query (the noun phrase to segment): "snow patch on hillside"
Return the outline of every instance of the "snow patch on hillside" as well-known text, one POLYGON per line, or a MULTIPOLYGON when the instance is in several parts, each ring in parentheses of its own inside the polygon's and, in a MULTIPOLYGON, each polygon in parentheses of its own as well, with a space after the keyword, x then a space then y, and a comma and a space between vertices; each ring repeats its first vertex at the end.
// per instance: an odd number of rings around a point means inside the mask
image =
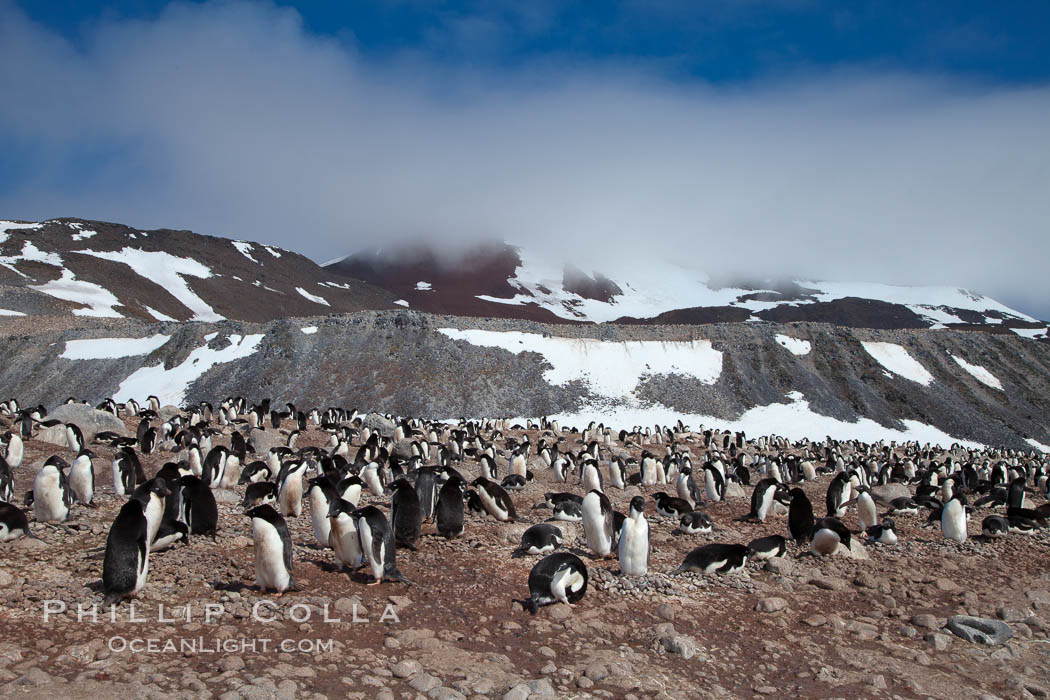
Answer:
POLYGON ((1050 446, 1043 444, 1033 439, 1030 438, 1025 440, 1030 445, 1044 453, 1050 453, 1050 446))
POLYGON ((0 316, 24 316, 27 315, 23 312, 16 311, 4 309, 0 309, 0 316))
POLYGON ((141 368, 123 380, 113 396, 116 401, 124 401, 130 398, 142 401, 151 394, 156 394, 162 405, 182 405, 190 385, 214 366, 249 357, 256 352, 265 334, 254 334, 246 336, 234 335, 229 336, 230 345, 220 350, 214 350, 206 346, 193 350, 184 362, 170 369, 165 369, 164 364, 141 368))
POLYGON ((210 322, 225 320, 224 317, 214 312, 212 308, 191 290, 183 276, 187 276, 205 279, 213 276, 211 269, 194 259, 179 257, 160 251, 148 251, 126 247, 118 252, 82 250, 77 252, 96 257, 126 264, 141 276, 152 281, 165 289, 194 314, 192 320, 210 322))
POLYGON ((146 355, 161 347, 170 339, 169 335, 157 334, 146 338, 109 338, 87 339, 66 341, 64 351, 58 357, 75 360, 112 359, 142 355, 146 355))
POLYGON ((0 243, 5 242, 8 238, 7 231, 20 230, 30 230, 42 228, 42 223, 22 223, 5 220, 0 220, 0 243))
POLYGON ((1025 328, 1010 328, 1014 333, 1025 338, 1034 339, 1041 338, 1046 336, 1047 328, 1023 329, 1025 328))
POLYGON ((547 337, 539 334, 512 331, 461 330, 443 327, 439 332, 454 340, 463 340, 475 345, 501 348, 516 354, 527 351, 540 353, 552 367, 544 372, 544 379, 554 385, 564 385, 575 380, 583 381, 593 393, 610 398, 630 398, 642 378, 647 375, 672 374, 691 376, 707 384, 715 384, 722 371, 722 353, 713 349, 710 340, 684 341, 642 341, 614 342, 586 339, 547 337))
POLYGON ((415 290, 420 291, 433 291, 432 283, 424 281, 418 281, 415 286, 415 290))
POLYGON ((393 302, 394 304, 402 306, 408 308, 410 305, 408 301, 401 299, 400 299, 393 302))
POLYGON ((951 355, 952 359, 961 367, 982 383, 990 387, 1003 391, 1002 383, 984 367, 977 365, 971 364, 962 358, 955 355, 951 355))
POLYGON ((305 298, 315 303, 320 304, 327 306, 330 306, 329 302, 328 302, 323 298, 319 296, 311 294, 304 289, 300 287, 295 287, 296 291, 305 298))
POLYGON ((99 317, 122 318, 112 307, 121 303, 109 290, 93 283, 76 279, 75 275, 68 269, 63 269, 60 279, 50 281, 42 285, 28 287, 60 299, 87 305, 88 309, 76 309, 71 312, 75 315, 90 317, 99 317))
POLYGON ((806 356, 811 350, 811 344, 809 341, 798 339, 778 333, 775 337, 776 342, 793 354, 799 356, 806 356))
POLYGON ((177 319, 162 313, 146 305, 142 305, 143 309, 152 316, 158 320, 163 321, 173 322, 177 322, 177 319))
POLYGON ((262 247, 271 255, 276 258, 281 258, 281 252, 277 249, 270 246, 263 245, 262 247))
POLYGON ((862 341, 863 348, 881 365, 889 372, 928 387, 934 380, 933 376, 919 363, 911 357, 903 347, 896 344, 884 342, 862 341))
POLYGON ((253 247, 251 243, 244 241, 231 241, 232 245, 243 255, 252 262, 256 264, 260 264, 251 254, 253 247))
POLYGON ((318 326, 309 326, 300 328, 300 331, 304 334, 309 335, 316 334, 318 330, 318 326))

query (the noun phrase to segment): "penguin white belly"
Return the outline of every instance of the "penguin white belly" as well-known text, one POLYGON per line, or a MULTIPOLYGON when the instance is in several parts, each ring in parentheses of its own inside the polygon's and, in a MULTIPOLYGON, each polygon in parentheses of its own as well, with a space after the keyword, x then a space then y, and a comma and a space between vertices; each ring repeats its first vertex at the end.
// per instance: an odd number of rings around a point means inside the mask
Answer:
POLYGON ((365 518, 359 519, 359 534, 361 549, 364 557, 368 562, 375 580, 378 581, 382 579, 384 568, 385 548, 381 547, 378 559, 375 555, 373 548, 373 534, 365 518))
POLYGON ((641 481, 642 485, 655 485, 657 477, 656 472, 652 464, 648 459, 643 463, 642 470, 642 476, 641 481))
POLYGON ((159 497, 151 493, 149 501, 143 512, 147 522, 147 544, 152 544, 158 531, 163 513, 164 503, 159 497))
POLYGON ((776 488, 774 487, 769 487, 763 492, 757 515, 757 519, 762 522, 764 522, 771 508, 776 488))
POLYGON ((614 488, 623 489, 625 485, 621 475, 620 470, 617 464, 613 462, 609 466, 609 479, 610 483, 614 488))
POLYGON ((588 546, 599 556, 605 556, 611 553, 611 539, 605 531, 605 519, 601 511, 601 505, 597 498, 585 497, 583 505, 583 524, 588 546))
POLYGON ((486 511, 491 515, 498 520, 503 521, 509 517, 509 513, 505 509, 501 507, 485 488, 478 488, 477 492, 482 503, 486 511))
POLYGON ((583 488, 585 492, 589 492, 592 490, 602 490, 600 481, 597 470, 593 466, 589 466, 585 469, 584 476, 583 488))
POLYGON ((667 474, 662 462, 656 462, 655 469, 656 467, 656 479, 658 483, 663 484, 667 484, 667 474))
POLYGON ((648 542, 648 524, 646 520, 642 519, 635 521, 632 517, 624 521, 621 531, 619 546, 619 558, 621 569, 624 575, 633 576, 641 576, 647 573, 649 543, 648 542))
POLYGON ((967 535, 967 529, 964 509, 958 500, 951 500, 943 509, 941 522, 942 526, 942 530, 945 538, 961 543, 965 542, 967 535))
POLYGON ((556 572, 552 579, 550 587, 552 598, 557 601, 569 604, 568 597, 568 592, 577 592, 584 584, 584 579, 582 575, 574 569, 566 567, 556 572))
POLYGON ((355 508, 359 506, 362 491, 360 484, 351 484, 343 491, 342 498, 353 504, 355 508))
POLYGON ((282 484, 278 500, 283 514, 297 517, 301 514, 302 504, 302 477, 298 473, 287 477, 282 484))
POLYGON ((219 483, 219 488, 226 489, 233 489, 236 485, 239 478, 240 470, 240 459, 234 455, 230 455, 226 460, 223 470, 221 479, 219 483))
POLYGON ((328 505, 327 501, 321 489, 316 487, 311 489, 310 494, 310 506, 312 527, 318 544, 323 548, 329 546, 330 519, 327 517, 328 505))
POLYGON ((147 545, 146 551, 144 555, 140 554, 137 562, 138 566, 135 586, 132 592, 138 592, 145 586, 149 569, 149 549, 147 545))
POLYGON ((816 472, 815 467, 813 463, 809 461, 804 461, 801 466, 804 480, 808 481, 812 481, 816 479, 816 472))
POLYGON ((858 518, 861 530, 866 531, 868 528, 878 524, 878 516, 874 502, 870 497, 865 494, 857 501, 857 506, 858 518))
POLYGON ((291 576, 284 563, 284 547, 282 539, 276 529, 268 523, 257 518, 253 522, 253 528, 255 556, 256 585, 264 589, 283 591, 289 587, 291 576))
POLYGON ((705 470, 705 495, 708 500, 715 502, 721 501, 721 499, 716 486, 714 478, 709 470, 705 470))
POLYGON ((0 522, 0 542, 6 542, 13 538, 11 533, 8 528, 7 524, 0 522))
POLYGON ((112 466, 114 490, 115 495, 120 496, 124 496, 126 495, 120 467, 120 462, 117 460, 113 460, 112 466))
POLYGON ((824 555, 834 554, 837 549, 841 541, 839 535, 833 531, 828 529, 822 529, 814 533, 811 545, 811 552, 815 554, 824 555))
POLYGON ((522 476, 526 476, 527 468, 525 457, 521 455, 517 455, 511 461, 509 471, 510 474, 516 474, 522 476))
POLYGON ((885 528, 882 532, 877 542, 882 544, 893 545, 898 544, 898 537, 893 529, 885 528))
POLYGON ((74 464, 70 471, 69 478, 69 484, 72 491, 79 501, 86 504, 91 502, 93 498, 93 481, 90 463, 84 464, 78 459, 74 464))
POLYGON ((37 520, 44 522, 65 522, 69 512, 63 500, 62 491, 60 487, 58 474, 51 468, 50 473, 38 474, 34 484, 34 513, 37 520))
POLYGON ((360 566, 362 557, 360 537, 357 529, 353 523, 353 519, 346 516, 330 519, 330 538, 329 542, 334 552, 336 559, 343 565, 355 569, 360 566))
POLYGON ((379 496, 384 495, 384 491, 376 469, 373 468, 367 469, 362 472, 361 478, 368 487, 372 495, 379 496))

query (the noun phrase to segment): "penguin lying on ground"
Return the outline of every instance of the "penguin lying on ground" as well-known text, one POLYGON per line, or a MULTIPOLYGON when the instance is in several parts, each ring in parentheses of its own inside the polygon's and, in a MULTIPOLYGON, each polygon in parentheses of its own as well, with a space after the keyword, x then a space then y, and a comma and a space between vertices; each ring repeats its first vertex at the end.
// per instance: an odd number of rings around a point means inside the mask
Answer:
POLYGON ((527 600, 518 601, 526 611, 535 614, 539 607, 558 602, 565 603, 571 607, 583 597, 586 591, 588 580, 587 568, 579 557, 568 552, 555 552, 538 562, 531 570, 528 581, 530 596, 527 600))

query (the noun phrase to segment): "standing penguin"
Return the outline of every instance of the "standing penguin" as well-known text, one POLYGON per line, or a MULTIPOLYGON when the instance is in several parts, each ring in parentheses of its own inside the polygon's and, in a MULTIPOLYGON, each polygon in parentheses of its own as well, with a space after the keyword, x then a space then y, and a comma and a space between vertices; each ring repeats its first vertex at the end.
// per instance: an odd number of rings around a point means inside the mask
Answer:
POLYGON ((941 513, 941 526, 944 537, 959 543, 965 543, 967 536, 967 528, 965 506, 965 499, 961 494, 957 494, 943 506, 941 513))
POLYGON ((422 512, 418 496, 413 486, 406 479, 402 478, 395 481, 394 490, 391 501, 391 520, 396 546, 404 547, 416 552, 416 545, 421 534, 422 520, 422 512))
POLYGON ((278 476, 277 480, 279 492, 278 501, 282 513, 292 517, 299 517, 302 510, 302 479, 307 469, 308 463, 304 460, 292 460, 284 463, 278 476))
POLYGON ((1017 477, 1010 482, 1008 491, 1007 502, 1008 508, 1024 508, 1025 498, 1025 477, 1017 477))
POLYGON ((341 568, 348 568, 352 571, 356 571, 363 564, 363 555, 360 542, 360 537, 357 527, 355 513, 356 507, 350 501, 337 497, 331 501, 328 513, 330 523, 329 534, 329 544, 333 550, 335 557, 341 568))
POLYGON ((857 487, 858 494, 856 498, 857 515, 860 529, 864 532, 879 523, 875 502, 868 487, 862 485, 857 487))
POLYGON ((619 560, 622 574, 629 576, 641 576, 647 574, 650 554, 649 539, 649 526, 644 514, 644 498, 636 496, 631 500, 629 515, 624 521, 619 535, 619 560))
POLYGON ((70 487, 77 502, 94 508, 93 499, 95 483, 93 466, 91 458, 94 454, 86 448, 81 450, 70 469, 69 478, 70 487))
POLYGON ((436 510, 436 524, 438 533, 448 539, 461 535, 464 529, 464 493, 466 489, 466 483, 460 476, 453 474, 440 489, 436 510))
POLYGON ((216 501, 211 489, 197 476, 191 474, 182 476, 180 482, 182 507, 183 511, 182 518, 193 535, 208 535, 214 538, 217 532, 218 512, 216 501))
POLYGON ((767 516, 772 510, 776 493, 781 484, 774 479, 766 477, 757 482, 751 496, 751 508, 748 514, 738 519, 742 521, 747 520, 756 520, 760 522, 764 522, 767 516))
POLYGON ((495 519, 503 522, 516 520, 517 516, 512 499, 501 486, 483 477, 480 477, 474 480, 473 484, 477 489, 477 493, 485 511, 495 519))
POLYGON ((539 607, 557 602, 561 602, 573 607, 585 594, 588 581, 588 574, 584 562, 577 556, 568 552, 555 552, 538 562, 531 570, 528 581, 531 596, 527 599, 519 602, 527 612, 535 614, 539 607))
POLYGON ((436 505, 437 483, 436 475, 434 469, 430 467, 422 467, 417 470, 414 485, 422 511, 424 520, 431 520, 434 516, 436 505))
POLYGON ((149 553, 148 526, 143 502, 134 498, 128 500, 121 508, 109 530, 104 558, 102 579, 106 605, 113 605, 125 597, 142 589, 145 584, 149 566, 149 553))
POLYGON ((85 442, 83 434, 79 426, 73 423, 66 423, 66 436, 67 444, 70 450, 77 454, 85 447, 85 442))
POLYGON ((790 491, 791 495, 791 501, 789 506, 788 521, 790 535, 798 545, 811 540, 814 524, 814 518, 812 505, 805 493, 801 488, 796 487, 790 491))
POLYGON ((263 591, 273 590, 280 594, 294 587, 292 575, 293 564, 292 551, 292 543, 285 519, 270 505, 261 505, 250 510, 245 514, 251 518, 254 543, 255 575, 255 584, 263 591))
POLYGON ((704 468, 705 497, 712 502, 721 502, 725 489, 725 481, 722 472, 712 465, 708 464, 704 468))
POLYGON ((24 456, 24 444, 22 438, 18 432, 9 432, 6 436, 6 451, 4 456, 9 466, 13 469, 18 468, 22 463, 24 456))
POLYGON ((330 519, 329 512, 331 502, 338 497, 336 489, 326 475, 321 475, 313 478, 308 482, 307 499, 310 504, 311 522, 318 548, 323 548, 330 546, 330 519))
POLYGON ((36 519, 41 522, 64 522, 69 518, 73 497, 65 470, 69 465, 59 457, 55 456, 48 459, 35 477, 32 493, 32 502, 36 519))
POLYGON ((593 490, 603 491, 603 483, 601 473, 597 461, 589 459, 583 462, 582 475, 582 486, 585 492, 593 490))
POLYGON ((846 514, 847 502, 850 498, 851 492, 851 485, 849 477, 846 472, 840 472, 833 479, 829 485, 826 496, 827 516, 841 518, 846 514))
POLYGON ((396 547, 394 534, 384 513, 374 506, 367 506, 354 512, 362 553, 372 572, 375 581, 367 585, 377 585, 384 580, 412 584, 409 580, 403 576, 396 566, 396 547))
POLYGON ((146 480, 144 472, 140 462, 133 449, 126 447, 119 450, 114 454, 112 464, 114 487, 114 493, 118 496, 130 496, 137 484, 146 480))
POLYGON ((584 496, 582 510, 584 531, 588 546, 598 557, 608 557, 612 556, 615 538, 612 506, 607 496, 599 490, 593 489, 584 496))

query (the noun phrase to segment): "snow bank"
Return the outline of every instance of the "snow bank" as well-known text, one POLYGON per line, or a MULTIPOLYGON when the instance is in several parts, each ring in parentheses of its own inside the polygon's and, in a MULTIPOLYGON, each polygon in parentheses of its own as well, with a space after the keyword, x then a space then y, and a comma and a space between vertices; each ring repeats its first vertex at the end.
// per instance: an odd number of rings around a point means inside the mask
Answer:
POLYGON ((0 243, 5 242, 8 238, 7 232, 13 230, 38 229, 43 225, 40 223, 20 223, 12 221, 0 220, 0 243))
POLYGON ((318 330, 318 326, 309 326, 300 328, 301 333, 309 335, 316 334, 318 330))
POLYGON ((415 290, 420 291, 432 291, 433 289, 432 284, 428 282, 424 281, 418 281, 415 286, 415 290))
POLYGON ((525 351, 537 352, 543 356, 552 367, 544 372, 544 379, 553 385, 563 385, 575 380, 582 380, 593 393, 607 397, 620 398, 631 395, 644 375, 673 374, 691 376, 707 384, 715 384, 722 371, 722 353, 713 349, 709 340, 663 342, 657 341, 612 342, 589 339, 546 337, 539 334, 513 331, 508 332, 443 328, 438 331, 454 340, 464 340, 475 345, 501 348, 516 354, 525 351))
POLYGON ((400 299, 393 302, 394 304, 402 306, 406 308, 410 306, 408 301, 401 299, 400 299))
POLYGON ((117 401, 123 401, 132 398, 142 401, 151 394, 157 395, 162 405, 182 405, 189 386, 216 365, 230 362, 248 357, 256 352, 265 334, 255 334, 246 336, 234 335, 229 336, 231 345, 221 350, 214 350, 206 346, 194 349, 183 363, 170 369, 165 369, 164 364, 141 368, 130 375, 120 385, 112 397, 117 401))
POLYGON ((305 298, 315 303, 320 304, 327 306, 330 306, 329 302, 328 302, 323 298, 319 296, 311 294, 304 289, 300 287, 295 287, 296 291, 305 298))
POLYGON ((75 309, 72 313, 79 316, 122 318, 121 314, 117 313, 112 307, 120 303, 118 299, 108 290, 94 283, 76 279, 73 273, 67 269, 63 269, 61 278, 47 282, 46 284, 28 287, 54 297, 90 306, 86 309, 75 309))
POLYGON ((985 368, 981 366, 971 364, 962 358, 951 354, 952 359, 961 367, 982 383, 988 386, 1002 391, 1003 389, 1001 382, 985 368))
POLYGON ((231 241, 232 245, 243 255, 252 262, 256 264, 260 264, 250 253, 252 252, 253 248, 251 243, 244 241, 238 241, 231 241))
POLYGON ((109 359, 135 356, 148 354, 161 347, 172 337, 168 335, 157 334, 151 337, 143 338, 110 338, 88 339, 66 341, 65 348, 60 357, 65 359, 78 360, 109 359))
POLYGON ((887 370, 892 373, 928 387, 935 379, 922 365, 912 358, 902 346, 893 343, 862 341, 862 345, 869 354, 887 370))
POLYGON ((1030 438, 1025 440, 1030 445, 1044 453, 1050 453, 1050 446, 1043 444, 1033 439, 1030 438))
POLYGON ((25 316, 26 314, 22 312, 4 309, 0 309, 0 316, 25 316))
POLYGON ((263 245, 262 247, 271 255, 276 258, 281 258, 281 253, 279 250, 269 246, 263 245))
POLYGON ((194 314, 192 320, 210 322, 225 320, 191 290, 183 276, 187 276, 205 279, 213 276, 210 268, 193 259, 178 257, 162 251, 147 251, 126 247, 118 252, 103 252, 84 250, 76 252, 127 264, 138 274, 163 287, 194 314))
POLYGON ((1041 337, 1043 337, 1047 330, 1046 328, 1027 329, 1017 328, 1010 328, 1014 333, 1025 338, 1034 339, 1041 337))
POLYGON ((799 356, 807 355, 811 350, 811 342, 780 334, 775 335, 775 341, 793 354, 799 356))
POLYGON ((162 313, 146 305, 142 305, 144 310, 152 316, 158 320, 162 321, 177 322, 177 319, 162 313))

